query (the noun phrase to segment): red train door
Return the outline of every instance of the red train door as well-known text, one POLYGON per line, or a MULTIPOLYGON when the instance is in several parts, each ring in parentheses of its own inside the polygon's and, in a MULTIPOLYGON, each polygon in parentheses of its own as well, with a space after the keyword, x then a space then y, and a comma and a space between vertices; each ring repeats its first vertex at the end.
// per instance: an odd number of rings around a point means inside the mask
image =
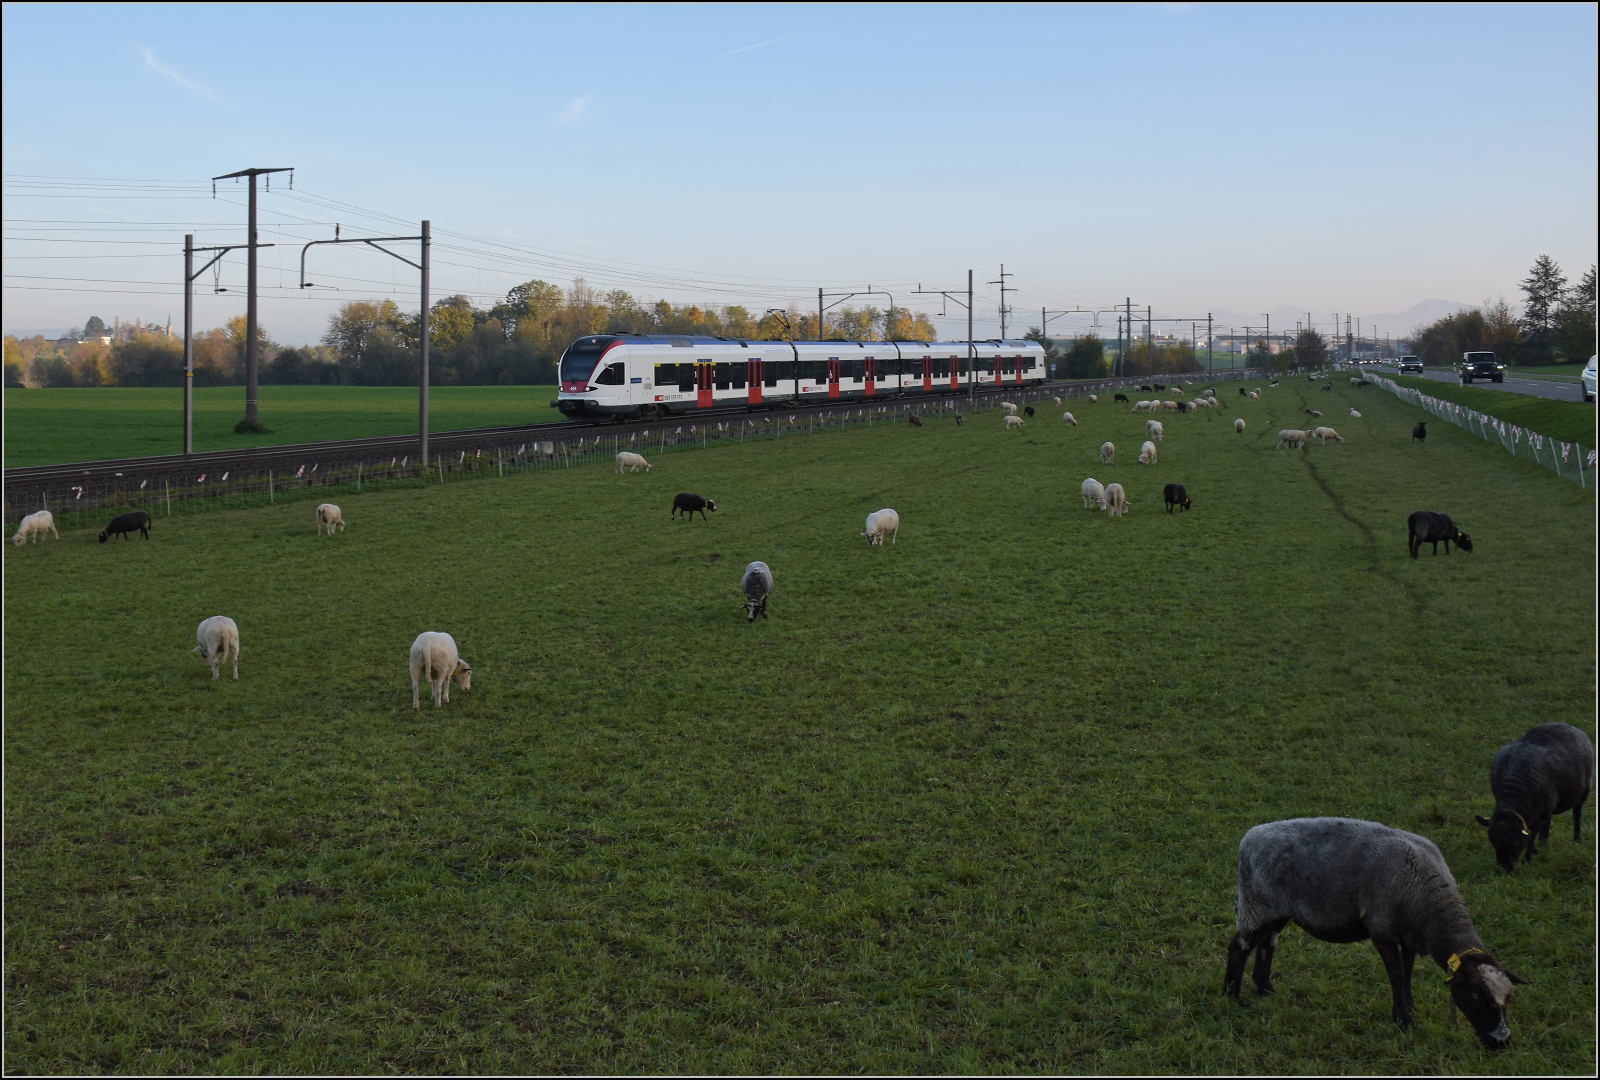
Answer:
POLYGON ((713 364, 708 361, 698 361, 696 367, 697 407, 705 408, 713 406, 713 364))
POLYGON ((876 359, 870 356, 865 359, 864 384, 864 395, 868 397, 875 396, 876 370, 876 359))
POLYGON ((748 403, 752 405, 762 403, 762 394, 763 364, 761 360, 753 359, 748 362, 747 384, 748 388, 748 403))
POLYGON ((1021 386, 1023 383, 1023 368, 1024 358, 1020 356, 1014 358, 1013 362, 1015 367, 1015 379, 1016 385, 1021 386))
POLYGON ((924 392, 931 392, 932 388, 932 361, 931 357, 924 357, 921 362, 922 382, 924 392))
POLYGON ((840 395, 840 357, 830 357, 827 362, 828 396, 837 399, 840 395))
POLYGON ((950 386, 952 390, 960 390, 960 368, 961 362, 959 358, 953 356, 949 358, 950 378, 950 386))

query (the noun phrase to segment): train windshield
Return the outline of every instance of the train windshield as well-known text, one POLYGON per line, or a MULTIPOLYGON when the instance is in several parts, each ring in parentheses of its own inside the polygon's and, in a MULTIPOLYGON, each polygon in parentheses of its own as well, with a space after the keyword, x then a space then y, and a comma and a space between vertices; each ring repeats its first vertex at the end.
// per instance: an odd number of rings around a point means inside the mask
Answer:
POLYGON ((581 339, 571 345, 561 358, 559 376, 561 383, 576 382, 588 382, 600 357, 612 339, 596 337, 581 339))

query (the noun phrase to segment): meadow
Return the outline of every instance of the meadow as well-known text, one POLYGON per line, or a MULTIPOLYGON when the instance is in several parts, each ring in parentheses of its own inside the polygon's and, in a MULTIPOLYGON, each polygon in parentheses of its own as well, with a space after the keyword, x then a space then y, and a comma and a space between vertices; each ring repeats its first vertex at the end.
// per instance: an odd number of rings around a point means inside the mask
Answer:
MULTIPOLYGON (((182 453, 182 388, 5 389, 4 393, 5 464, 14 467, 182 453)), ((271 434, 235 435, 232 427, 244 415, 244 387, 202 387, 194 390, 193 444, 196 452, 414 433, 418 430, 418 390, 413 387, 262 386, 259 390, 260 415, 271 434)), ((548 403, 557 395, 554 386, 430 387, 430 431, 442 431, 548 422, 562 418, 548 403)))
POLYGON ((1591 449, 1596 447, 1596 408, 1593 403, 1564 401, 1411 377, 1394 377, 1394 381, 1439 399, 1457 403, 1555 439, 1578 442, 1591 449))
POLYGON ((1505 876, 1472 815, 1489 811, 1488 766, 1495 749, 1542 721, 1595 729, 1595 505, 1591 493, 1445 424, 1415 446, 1409 428, 1425 414, 1376 389, 1319 391, 1291 379, 1262 398, 1166 421, 1157 466, 1135 464, 1144 420, 1121 407, 1074 402, 1076 429, 1046 414, 1007 434, 995 413, 661 456, 647 475, 591 468, 342 497, 348 532, 318 539, 307 503, 157 520, 152 540, 98 545, 92 531, 5 552, 6 1069, 11 1072, 622 1072, 1591 1073, 1596 1053, 1594 814, 1579 845, 1563 816, 1535 864, 1505 876), (1321 813, 1368 818, 1422 833, 1441 846, 1488 947, 1527 981, 1511 1003, 1511 1048, 1491 1056, 1451 1016, 1439 971, 1418 964, 1414 1028, 1393 1026, 1383 968, 1370 946, 1322 944, 1291 927, 1277 952, 1277 995, 1236 1006, 1221 996, 1238 839, 1254 823, 1321 813), (473 686, 443 709, 411 710, 406 649, 422 629, 450 631, 473 666, 473 686), (198 621, 221 611, 241 626, 241 681, 214 681, 190 650, 198 621), (1419 507, 1452 513, 1476 550, 1408 559, 1404 518, 1419 507), (1366 415, 1334 422, 1346 443, 1273 450, 1306 404, 1366 415), (758 557, 776 574, 770 619, 746 625, 737 582, 758 557), (1122 521, 1083 508, 1078 487, 1088 475, 1126 485, 1133 508, 1122 521), (859 535, 866 514, 885 505, 902 515, 897 544, 869 549, 859 535), (668 521, 676 491, 715 498, 708 521, 668 521), (1194 509, 1163 514, 1161 485, 1186 484, 1194 509))

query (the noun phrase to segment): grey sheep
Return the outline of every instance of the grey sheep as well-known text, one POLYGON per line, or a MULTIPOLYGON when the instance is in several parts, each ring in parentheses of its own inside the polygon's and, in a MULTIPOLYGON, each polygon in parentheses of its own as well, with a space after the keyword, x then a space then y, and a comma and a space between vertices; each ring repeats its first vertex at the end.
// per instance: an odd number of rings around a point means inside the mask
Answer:
POLYGON ((753 561, 746 566, 741 582, 741 589, 746 598, 745 609, 747 613, 747 622, 753 622, 759 613, 762 618, 767 618, 767 602, 773 587, 773 574, 765 562, 753 561))
POLYGON ((1537 840, 1548 844, 1552 816, 1571 810, 1574 842, 1580 841, 1581 809, 1592 788, 1594 755, 1592 742, 1580 728, 1558 723, 1537 726, 1518 740, 1501 748, 1492 760, 1489 779, 1496 806, 1488 819, 1476 814, 1474 819, 1485 828, 1501 867, 1511 873, 1520 853, 1531 864, 1537 840))
POLYGON ((1301 818, 1262 824, 1249 830, 1240 843, 1237 868, 1236 933, 1228 948, 1224 992, 1238 1001, 1246 959, 1255 950, 1254 981, 1260 993, 1272 993, 1271 965, 1278 936, 1291 920, 1319 940, 1345 944, 1371 938, 1390 978, 1394 1022, 1407 1028, 1414 1005, 1410 979, 1417 954, 1429 955, 1446 972, 1452 1003, 1468 1018, 1486 1048, 1501 1049, 1510 1037, 1505 1008, 1519 978, 1503 969, 1485 951, 1450 870, 1435 844, 1423 837, 1376 823, 1345 818, 1301 818))

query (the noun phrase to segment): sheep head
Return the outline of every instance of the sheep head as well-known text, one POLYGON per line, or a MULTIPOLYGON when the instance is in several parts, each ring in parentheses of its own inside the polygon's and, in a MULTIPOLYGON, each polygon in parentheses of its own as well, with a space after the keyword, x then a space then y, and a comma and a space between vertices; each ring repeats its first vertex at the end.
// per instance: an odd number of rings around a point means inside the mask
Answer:
POLYGON ((470 690, 471 674, 471 667, 466 661, 458 659, 456 666, 451 676, 455 684, 463 691, 470 690))
POLYGON ((1533 836, 1524 819, 1513 811, 1497 808, 1490 820, 1475 814, 1476 822, 1486 828, 1488 838, 1496 853, 1497 860, 1507 873, 1514 871, 1516 861, 1533 842, 1533 836))
POLYGON ((1473 551, 1471 540, 1468 534, 1457 530, 1453 539, 1460 549, 1469 553, 1473 551))
POLYGON ((1484 1046, 1491 1050, 1503 1049, 1509 1041, 1510 1031, 1506 1016, 1507 1005, 1516 985, 1523 985, 1526 981, 1500 967, 1494 960, 1480 950, 1467 950, 1466 955, 1454 954, 1450 957, 1451 974, 1447 981, 1453 1005, 1468 1019, 1484 1046))

